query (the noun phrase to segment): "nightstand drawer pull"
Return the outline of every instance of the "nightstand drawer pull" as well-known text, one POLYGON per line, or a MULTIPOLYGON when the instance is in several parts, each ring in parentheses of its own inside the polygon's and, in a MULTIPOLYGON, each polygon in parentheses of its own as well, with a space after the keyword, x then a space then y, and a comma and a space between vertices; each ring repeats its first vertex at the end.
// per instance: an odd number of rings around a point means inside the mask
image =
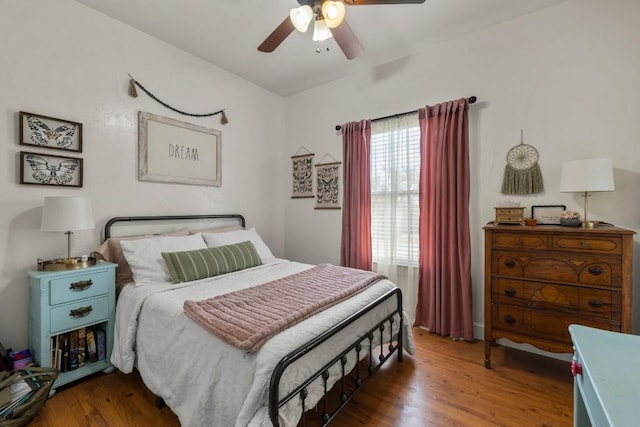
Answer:
POLYGON ((591 266, 593 267, 589 267, 588 272, 594 275, 598 275, 602 274, 603 271, 601 267, 595 266, 591 266))
POLYGON ((516 320, 513 316, 509 315, 505 315, 507 316, 504 316, 504 321, 509 324, 512 325, 516 322, 516 320))
POLYGON ((588 301, 588 304, 592 307, 597 308, 601 308, 604 304, 602 301, 594 299, 592 299, 588 301))
POLYGON ((75 291, 82 291, 87 289, 93 285, 93 281, 91 279, 87 280, 81 281, 71 283, 69 287, 70 290, 75 291))
POLYGON ((514 288, 510 287, 509 287, 504 290, 505 295, 506 295, 510 297, 514 297, 516 294, 516 290, 514 288))
POLYGON ((582 375, 583 369, 581 364, 574 359, 573 359, 571 363, 571 370, 572 374, 574 377, 580 375, 582 375))
POLYGON ((511 260, 506 260, 504 263, 505 266, 510 267, 514 267, 516 265, 515 261, 511 260))
POLYGON ((90 314, 93 310, 92 306, 86 306, 88 307, 83 307, 76 309, 70 310, 69 315, 70 316, 75 318, 79 318, 84 317, 90 314))

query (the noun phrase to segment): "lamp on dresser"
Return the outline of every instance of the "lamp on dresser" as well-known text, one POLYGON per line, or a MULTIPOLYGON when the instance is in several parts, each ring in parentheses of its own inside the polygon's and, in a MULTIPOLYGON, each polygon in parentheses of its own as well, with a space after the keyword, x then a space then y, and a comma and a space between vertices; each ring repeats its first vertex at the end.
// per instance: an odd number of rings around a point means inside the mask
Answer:
POLYGON ((588 159, 568 161, 564 162, 562 166, 560 192, 576 192, 583 193, 584 201, 584 218, 582 226, 586 228, 590 228, 597 227, 598 222, 589 221, 587 217, 588 209, 588 200, 591 192, 595 192, 614 191, 615 189, 612 163, 611 159, 599 158, 601 159, 588 159))
POLYGON ((67 236, 67 258, 61 258, 48 261, 38 260, 38 270, 62 270, 84 268, 95 264, 95 258, 85 256, 78 258, 71 258, 71 235, 73 231, 94 229, 95 227, 90 200, 84 197, 45 197, 42 216, 41 231, 58 232, 64 232, 67 236))

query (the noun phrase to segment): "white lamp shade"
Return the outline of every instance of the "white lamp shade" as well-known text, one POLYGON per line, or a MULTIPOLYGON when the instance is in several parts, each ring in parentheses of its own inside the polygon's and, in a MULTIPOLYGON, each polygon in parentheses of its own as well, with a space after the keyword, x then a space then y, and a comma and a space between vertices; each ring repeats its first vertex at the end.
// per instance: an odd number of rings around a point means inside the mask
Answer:
POLYGON ((314 33, 312 39, 314 41, 323 41, 333 37, 333 36, 329 28, 328 28, 324 19, 316 19, 314 22, 314 33))
POLYGON ((345 5, 340 1, 334 1, 326 0, 322 5, 321 10, 323 15, 326 22, 327 27, 331 28, 335 28, 341 24, 344 19, 345 15, 345 5))
POLYGON ((611 191, 615 190, 612 162, 611 159, 584 159, 564 162, 562 166, 560 192, 588 192, 611 191))
POLYGON ((83 197, 45 197, 42 216, 41 231, 63 232, 79 230, 86 230, 95 228, 90 200, 83 197))
POLYGON ((290 19, 296 29, 300 32, 306 32, 311 21, 313 17, 313 9, 309 5, 305 5, 290 10, 290 19))

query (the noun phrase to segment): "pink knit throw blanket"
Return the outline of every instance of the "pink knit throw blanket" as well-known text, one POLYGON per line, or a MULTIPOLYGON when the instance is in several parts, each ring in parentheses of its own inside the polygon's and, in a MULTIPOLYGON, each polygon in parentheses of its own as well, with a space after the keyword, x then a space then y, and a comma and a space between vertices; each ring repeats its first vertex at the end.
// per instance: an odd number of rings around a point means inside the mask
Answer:
POLYGON ((271 337, 284 330, 360 291, 385 277, 373 272, 325 264, 321 264, 310 269, 257 286, 199 301, 184 301, 184 312, 196 322, 225 341, 244 350, 255 352, 271 337))

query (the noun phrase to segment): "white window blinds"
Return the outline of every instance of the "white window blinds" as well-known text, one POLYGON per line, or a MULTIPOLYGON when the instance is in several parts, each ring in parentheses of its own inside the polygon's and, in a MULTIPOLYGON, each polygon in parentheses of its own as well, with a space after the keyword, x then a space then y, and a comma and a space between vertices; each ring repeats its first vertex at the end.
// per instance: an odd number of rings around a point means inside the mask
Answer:
POLYGON ((404 116, 373 122, 371 140, 371 169, 372 259, 374 263, 395 265, 418 266, 418 222, 419 218, 418 195, 420 160, 420 133, 417 113, 404 116))

